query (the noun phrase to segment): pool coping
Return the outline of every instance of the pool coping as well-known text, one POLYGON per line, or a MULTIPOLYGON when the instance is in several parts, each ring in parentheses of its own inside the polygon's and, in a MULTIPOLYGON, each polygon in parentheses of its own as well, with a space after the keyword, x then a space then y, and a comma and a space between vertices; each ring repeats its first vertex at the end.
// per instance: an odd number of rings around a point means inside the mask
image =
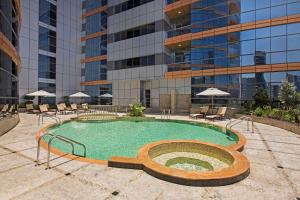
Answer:
MULTIPOLYGON (((73 160, 77 160, 82 162, 112 166, 112 163, 114 163, 113 167, 129 168, 134 169, 142 169, 143 167, 143 163, 138 157, 138 156, 134 158, 129 157, 113 156, 108 160, 104 160, 82 157, 81 157, 77 155, 68 154, 54 147, 51 147, 51 151, 50 152, 58 156, 62 156, 69 159, 73 160)), ((238 143, 230 145, 230 146, 223 148, 228 148, 232 150, 238 151, 242 152, 246 143, 246 138, 240 133, 237 130, 233 129, 226 129, 237 135, 238 139, 238 143)), ((56 123, 53 123, 42 128, 37 132, 35 137, 37 142, 42 135, 46 133, 47 129, 51 128, 57 125, 56 123)), ((221 130, 225 130, 225 126, 202 122, 198 122, 187 120, 168 120, 171 121, 175 121, 190 122, 198 124, 201 124, 212 125, 221 129, 221 130)), ((46 150, 48 149, 48 144, 42 139, 40 142, 40 146, 46 150)), ((67 123, 71 121, 78 121, 75 119, 69 119, 71 120, 66 120, 62 122, 62 124, 67 123)), ((199 142, 198 140, 194 140, 192 141, 199 142)), ((140 148, 141 149, 148 144, 147 144, 140 148)), ((166 141, 168 140, 164 140, 162 141, 166 141)), ((213 143, 208 143, 211 144, 213 143)))
POLYGON ((147 144, 143 146, 140 150, 138 154, 138 158, 143 166, 143 170, 151 175, 160 179, 179 184, 193 186, 215 186, 226 185, 234 183, 239 181, 245 178, 249 175, 250 171, 250 164, 247 158, 241 153, 237 151, 219 145, 203 142, 192 140, 165 140, 147 144), (183 170, 167 167, 158 163, 153 160, 149 154, 152 149, 158 146, 166 144, 169 145, 175 144, 173 143, 196 144, 203 146, 209 146, 227 153, 234 159, 233 163, 227 167, 223 169, 217 171, 205 172, 188 172, 183 170))

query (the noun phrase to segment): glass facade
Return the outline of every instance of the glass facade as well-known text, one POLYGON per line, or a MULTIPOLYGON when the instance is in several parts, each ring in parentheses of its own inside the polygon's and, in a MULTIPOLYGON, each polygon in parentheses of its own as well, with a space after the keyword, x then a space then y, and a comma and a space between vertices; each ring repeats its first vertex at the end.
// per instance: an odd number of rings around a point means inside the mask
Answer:
MULTIPOLYGON (((300 62, 300 23, 288 23, 290 24, 278 25, 241 31, 236 31, 221 35, 215 34, 197 39, 193 39, 182 47, 173 48, 170 53, 169 66, 168 71, 176 71, 189 70, 202 72, 201 70, 214 74, 215 70, 222 71, 215 75, 192 77, 191 80, 192 86, 191 90, 192 98, 192 103, 208 103, 210 99, 198 96, 196 94, 210 87, 216 87, 231 93, 231 97, 217 98, 217 103, 222 104, 239 102, 241 100, 252 100, 258 88, 264 88, 272 100, 278 100, 278 95, 281 83, 285 78, 294 83, 300 91, 299 78, 300 71, 288 71, 287 64, 300 62), (231 74, 232 69, 237 67, 245 70, 255 66, 256 70, 251 73, 231 74), (273 66, 279 66, 283 64, 286 66, 278 70, 273 70, 273 66), (268 66, 269 70, 262 69, 268 66), (259 73, 255 71, 264 71, 259 73)), ((300 0, 280 0, 276 1, 268 0, 204 0, 191 4, 190 13, 186 14, 189 18, 189 25, 181 27, 181 21, 174 19, 173 22, 175 28, 168 32, 168 38, 189 33, 194 33, 251 22, 298 14, 300 13, 300 0)))
POLYGON ((56 53, 56 32, 47 28, 40 26, 39 29, 39 49, 54 53, 56 53))
POLYGON ((56 59, 53 57, 43 55, 39 55, 39 74, 39 78, 54 79, 56 79, 56 59))
MULTIPOLYGON (((39 21, 44 23, 53 27, 51 28, 47 26, 41 25, 39 27, 39 38, 38 42, 39 46, 39 50, 43 50, 43 54, 41 51, 38 56, 38 78, 39 76, 38 89, 40 90, 44 90, 51 93, 56 93, 56 55, 55 57, 56 49, 56 32, 54 27, 56 27, 57 13, 57 7, 52 3, 48 1, 44 0, 39 0, 39 21)), ((55 98, 48 98, 43 99, 43 103, 55 104, 55 98)), ((41 101, 41 99, 38 100, 41 101)))
POLYGON ((107 13, 103 12, 102 12, 100 13, 99 13, 86 17, 85 30, 87 35, 92 34, 97 32, 106 30, 107 28, 107 13))
POLYGON ((100 55, 106 55, 107 53, 107 39, 106 35, 102 35, 102 36, 90 39, 89 38, 86 42, 85 49, 85 56, 86 58, 93 57, 100 55))
POLYGON ((93 10, 93 9, 107 5, 107 0, 85 0, 83 3, 83 9, 85 9, 87 11, 93 10))
MULTIPOLYGON (((108 54, 107 53, 107 34, 102 34, 101 36, 93 37, 86 40, 82 45, 82 53, 84 58, 94 58, 108 54)), ((98 61, 85 62, 81 73, 84 78, 84 82, 89 82, 103 80, 107 80, 107 60, 96 60, 98 61)), ((85 17, 85 21, 82 25, 82 30, 86 36, 99 32, 106 31, 107 27, 107 11, 103 10, 102 12, 98 12, 89 16, 85 17)), ((84 87, 86 93, 91 96, 91 103, 101 103, 107 104, 100 97, 101 94, 107 93, 111 93, 111 85, 89 85, 84 87)), ((83 8, 85 8, 85 12, 99 8, 107 5, 107 0, 87 0, 83 2, 83 8)))
POLYGON ((106 80, 107 78, 107 70, 106 61, 98 61, 96 62, 90 62, 85 64, 85 81, 89 81, 106 80))
POLYGON ((154 1, 155 0, 129 0, 124 2, 109 8, 108 12, 110 16, 111 15, 118 14, 118 13, 123 12, 127 10, 131 9, 135 7, 137 7, 144 4, 154 1))
POLYGON ((56 27, 56 5, 53 4, 45 0, 39 0, 39 21, 40 21, 49 25, 56 27))
MULTIPOLYGON (((4 51, 0 50, 0 104, 10 104, 17 103, 18 99, 18 72, 16 64, 8 54, 4 51)), ((18 43, 19 33, 18 26, 19 28, 18 15, 16 9, 15 0, 7 0, 5 1, 0 1, 0 29, 1 37, 11 43, 12 46, 18 51, 18 43)), ((5 45, 1 43, 0 46, 5 45)))

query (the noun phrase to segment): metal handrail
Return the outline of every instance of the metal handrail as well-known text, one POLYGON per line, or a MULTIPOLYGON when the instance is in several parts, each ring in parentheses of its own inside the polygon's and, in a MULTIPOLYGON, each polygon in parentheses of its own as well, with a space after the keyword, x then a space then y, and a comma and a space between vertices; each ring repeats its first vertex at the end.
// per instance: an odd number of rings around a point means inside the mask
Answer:
POLYGON ((48 152, 47 161, 47 165, 46 169, 50 169, 50 160, 51 144, 53 140, 57 139, 61 141, 63 141, 71 145, 72 147, 72 154, 75 155, 74 149, 75 149, 74 143, 75 144, 82 146, 84 150, 84 157, 86 157, 86 146, 83 144, 72 139, 68 138, 64 136, 59 135, 55 135, 51 133, 48 133, 43 135, 38 138, 37 156, 36 163, 37 161, 37 165, 39 165, 40 146, 41 139, 45 136, 47 135, 52 136, 49 140, 48 143, 48 152))
POLYGON ((238 124, 244 122, 242 121, 247 121, 247 131, 249 131, 249 121, 251 121, 251 126, 252 132, 254 132, 254 128, 252 127, 254 127, 253 118, 251 117, 246 116, 243 116, 239 117, 239 118, 229 122, 228 124, 227 122, 225 129, 228 130, 226 129, 230 129, 234 126, 238 124))
POLYGON ((39 126, 40 124, 41 118, 42 120, 42 125, 43 123, 43 119, 44 117, 48 117, 55 120, 57 122, 55 123, 61 125, 61 119, 58 117, 53 115, 49 115, 45 113, 41 113, 40 115, 39 113, 38 124, 39 126))
MULTIPOLYGON (((49 133, 45 134, 39 137, 38 140, 37 154, 37 158, 36 161, 37 165, 41 164, 39 163, 40 147, 40 143, 42 138, 47 135, 52 136, 50 140, 48 141, 53 140, 51 139, 56 138, 60 140, 68 143, 71 144, 72 148, 72 154, 74 154, 74 144, 72 142, 68 141, 66 141, 66 139, 58 135, 50 134, 52 133, 49 133)), ((48 148, 49 146, 49 142, 48 143, 48 148)))
POLYGON ((168 114, 166 114, 166 110, 164 108, 161 114, 161 119, 170 119, 171 111, 172 110, 168 109, 168 114))

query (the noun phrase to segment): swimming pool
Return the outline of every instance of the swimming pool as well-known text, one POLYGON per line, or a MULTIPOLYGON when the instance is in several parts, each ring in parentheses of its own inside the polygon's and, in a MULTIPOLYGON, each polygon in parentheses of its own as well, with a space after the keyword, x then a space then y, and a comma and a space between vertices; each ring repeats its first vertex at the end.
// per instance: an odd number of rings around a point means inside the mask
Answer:
MULTIPOLYGON (((70 121, 58 126, 54 126, 47 129, 45 133, 57 134, 77 141, 84 144, 87 149, 87 158, 98 160, 108 160, 114 156, 134 158, 137 157, 140 148, 149 143, 165 140, 193 140, 211 143, 227 147, 235 145, 239 142, 239 137, 233 133, 229 136, 223 132, 220 128, 214 126, 198 123, 184 121, 164 120, 156 120, 145 120, 140 121, 128 120, 93 121, 70 121)), ((56 139, 51 145, 63 153, 71 153, 71 146, 56 139)), ((79 155, 83 155, 83 149, 79 146, 75 146, 75 154, 79 155)), ((44 141, 48 142, 50 136, 44 136, 44 141)))

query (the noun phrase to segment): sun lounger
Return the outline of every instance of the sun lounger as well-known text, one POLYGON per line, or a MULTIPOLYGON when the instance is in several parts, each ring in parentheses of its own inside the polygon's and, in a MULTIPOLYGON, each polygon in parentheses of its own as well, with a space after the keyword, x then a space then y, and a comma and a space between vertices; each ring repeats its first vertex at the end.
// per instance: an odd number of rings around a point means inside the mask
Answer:
POLYGON ((195 119, 203 117, 201 118, 204 118, 205 117, 209 109, 209 106, 205 106, 200 108, 200 112, 197 114, 192 114, 191 113, 190 118, 195 118, 195 119))
POLYGON ((65 105, 61 104, 57 104, 57 111, 62 114, 68 114, 74 112, 69 110, 68 111, 65 107, 65 105))
POLYGON ((88 104, 86 103, 81 105, 83 111, 84 110, 86 112, 90 112, 92 111, 88 108, 88 104))
POLYGON ((224 118, 226 114, 227 108, 228 107, 219 107, 217 113, 214 115, 208 115, 204 118, 211 120, 219 119, 220 120, 224 118))
POLYGON ((80 112, 85 112, 85 110, 83 109, 78 109, 77 104, 71 104, 71 109, 75 112, 79 113, 80 112))
POLYGON ((1 113, 5 113, 8 112, 9 106, 9 104, 5 104, 1 110, 0 114, 1 113))
POLYGON ((8 114, 9 110, 9 104, 5 104, 1 110, 0 113, 0 117, 4 117, 8 114))
POLYGON ((0 117, 5 117, 11 115, 13 115, 16 111, 16 107, 17 106, 13 105, 9 107, 9 106, 7 103, 8 106, 4 106, 8 109, 2 109, 0 115, 0 117), (6 112, 3 111, 7 110, 6 111, 6 112))
POLYGON ((37 114, 41 111, 35 109, 34 108, 33 104, 26 104, 26 110, 28 113, 37 114))
POLYGON ((40 114, 45 115, 52 115, 50 116, 56 115, 56 112, 53 112, 49 111, 47 105, 43 104, 45 105, 39 105, 40 113, 40 114))
POLYGON ((65 103, 61 103, 61 104, 64 108, 64 110, 71 111, 72 111, 72 108, 71 107, 67 107, 65 103))

